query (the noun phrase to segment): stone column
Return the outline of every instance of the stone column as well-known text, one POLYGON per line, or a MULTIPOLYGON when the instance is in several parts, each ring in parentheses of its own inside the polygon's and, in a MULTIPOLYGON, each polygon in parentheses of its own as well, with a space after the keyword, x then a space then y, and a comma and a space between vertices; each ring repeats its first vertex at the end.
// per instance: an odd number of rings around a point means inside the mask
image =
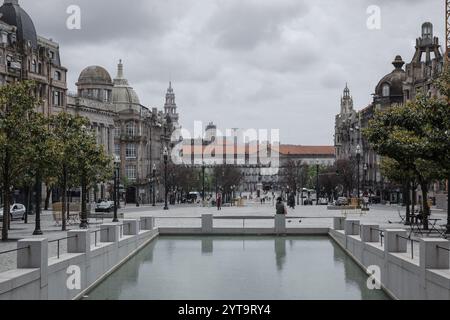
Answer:
POLYGON ((89 230, 70 230, 72 231, 68 231, 68 235, 69 239, 67 241, 67 252, 70 253, 82 253, 89 254, 90 252, 91 243, 90 232, 89 230))
POLYGON ((201 226, 202 233, 212 233, 213 231, 213 215, 211 214, 203 214, 202 217, 202 228, 201 226))
POLYGON ((135 219, 127 219, 122 221, 124 225, 123 228, 123 234, 126 235, 138 235, 140 230, 140 227, 139 220, 135 219))
POLYGON ((286 216, 283 214, 276 214, 274 220, 275 218, 275 233, 280 234, 286 233, 286 216))
POLYGON ((377 231, 379 229, 379 225, 369 224, 362 224, 361 227, 361 240, 364 242, 371 243, 375 243, 380 241, 380 233, 377 231), (373 230, 376 229, 378 229, 377 230, 373 230))
POLYGON ((407 252, 407 240, 399 237, 400 236, 406 238, 407 236, 407 231, 402 229, 389 229, 384 231, 385 242, 384 245, 385 251, 388 253, 403 253, 407 252))
POLYGON ((41 288, 47 286, 48 282, 48 239, 24 239, 18 241, 17 248, 20 249, 17 253, 17 269, 40 269, 41 288))
POLYGON ((155 221, 154 217, 142 217, 140 218, 141 222, 141 226, 140 229, 143 230, 153 230, 155 226, 155 221))
POLYGON ((430 269, 448 269, 450 268, 449 264, 450 260, 449 256, 450 242, 446 240, 440 239, 420 239, 420 264, 421 268, 430 269))
POLYGON ((100 241, 105 243, 109 243, 118 242, 120 238, 120 228, 118 224, 116 223, 106 223, 108 224, 104 224, 100 225, 100 241))
POLYGON ((334 217, 333 226, 334 230, 344 230, 345 228, 345 222, 346 218, 344 217, 338 216, 340 217, 334 217))
POLYGON ((355 235, 359 235, 360 233, 360 220, 345 220, 345 234, 349 236, 355 235))

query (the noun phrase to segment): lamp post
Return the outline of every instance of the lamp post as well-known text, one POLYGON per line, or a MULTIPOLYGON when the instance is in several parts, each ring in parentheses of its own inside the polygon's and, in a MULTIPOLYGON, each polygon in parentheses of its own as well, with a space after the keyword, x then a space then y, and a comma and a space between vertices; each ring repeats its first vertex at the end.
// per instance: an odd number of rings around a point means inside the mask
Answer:
MULTIPOLYGON (((84 171, 82 171, 81 174, 81 206, 80 229, 86 229, 88 228, 87 197, 87 191, 88 193, 87 186, 86 175, 84 171)), ((87 127, 83 125, 81 129, 84 134, 87 134, 87 127)))
POLYGON ((319 174, 320 162, 318 159, 316 162, 316 204, 318 207, 319 203, 319 174))
POLYGON ((155 207, 156 205, 156 166, 157 165, 153 164, 152 173, 152 206, 155 207))
POLYGON ((203 160, 202 165, 202 196, 203 206, 205 202, 205 163, 203 160))
POLYGON ((168 156, 168 152, 167 147, 164 147, 163 155, 164 159, 164 180, 165 198, 165 203, 164 210, 169 210, 167 196, 168 195, 167 188, 167 174, 168 156))
POLYGON ((360 170, 361 152, 361 148, 359 144, 356 149, 357 168, 357 195, 358 207, 360 204, 360 170))
POLYGON ((120 201, 119 196, 119 190, 120 172, 120 165, 121 161, 119 156, 115 155, 114 166, 114 189, 113 193, 114 209, 114 213, 113 222, 119 222, 118 215, 118 205, 120 201))
POLYGON ((38 170, 36 174, 35 187, 35 231, 34 229, 33 235, 43 235, 43 233, 41 229, 41 218, 40 220, 41 213, 42 191, 42 177, 40 171, 38 170))
POLYGON ((364 163, 363 168, 364 172, 363 177, 363 183, 362 187, 363 191, 363 195, 366 191, 366 184, 367 178, 368 164, 366 163, 364 163))

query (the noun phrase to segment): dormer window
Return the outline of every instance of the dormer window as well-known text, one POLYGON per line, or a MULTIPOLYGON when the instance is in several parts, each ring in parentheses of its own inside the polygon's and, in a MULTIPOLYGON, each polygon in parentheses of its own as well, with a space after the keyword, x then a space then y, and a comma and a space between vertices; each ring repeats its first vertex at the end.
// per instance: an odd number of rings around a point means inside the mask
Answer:
POLYGON ((382 96, 385 97, 389 97, 390 95, 390 86, 388 84, 384 84, 382 87, 382 96))
POLYGON ((58 81, 61 81, 62 77, 62 75, 60 71, 55 71, 54 75, 54 79, 58 81))

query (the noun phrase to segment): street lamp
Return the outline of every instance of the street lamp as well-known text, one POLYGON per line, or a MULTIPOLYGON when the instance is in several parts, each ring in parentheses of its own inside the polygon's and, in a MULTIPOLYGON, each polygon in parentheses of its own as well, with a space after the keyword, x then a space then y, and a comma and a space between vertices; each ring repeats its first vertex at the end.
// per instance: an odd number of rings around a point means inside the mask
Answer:
POLYGON ((318 207, 319 203, 319 174, 320 162, 318 159, 316 162, 316 204, 318 207))
POLYGON ((366 191, 366 184, 367 178, 368 164, 366 163, 364 163, 363 170, 364 170, 363 181, 362 190, 363 188, 363 193, 367 192, 366 191))
POLYGON ((358 207, 360 204, 360 169, 361 153, 361 149, 360 145, 357 145, 356 150, 357 168, 357 193, 358 207))
POLYGON ((167 187, 167 174, 168 156, 168 151, 167 147, 164 147, 163 155, 164 159, 164 179, 165 197, 165 203, 164 210, 169 210, 168 205, 167 194, 168 196, 167 187))
POLYGON ((118 206, 120 201, 119 196, 119 190, 120 172, 120 165, 121 161, 119 156, 116 155, 114 161, 114 189, 113 193, 114 209, 114 213, 113 222, 119 222, 118 215, 118 206))
POLYGON ((203 206, 205 202, 205 163, 203 160, 202 165, 202 196, 203 206))
POLYGON ((152 185, 152 206, 155 207, 156 205, 156 164, 153 164, 152 173, 152 180, 153 178, 152 185))

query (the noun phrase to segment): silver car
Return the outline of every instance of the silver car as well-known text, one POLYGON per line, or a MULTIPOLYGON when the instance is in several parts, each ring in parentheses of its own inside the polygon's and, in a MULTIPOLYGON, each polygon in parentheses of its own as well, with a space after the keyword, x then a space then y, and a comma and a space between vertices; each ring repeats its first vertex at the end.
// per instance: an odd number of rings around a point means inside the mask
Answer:
MULTIPOLYGON (((23 220, 25 215, 26 209, 26 208, 24 205, 20 204, 12 204, 10 208, 10 216, 11 220, 23 220)), ((3 207, 1 207, 0 210, 0 220, 3 220, 3 207)))

